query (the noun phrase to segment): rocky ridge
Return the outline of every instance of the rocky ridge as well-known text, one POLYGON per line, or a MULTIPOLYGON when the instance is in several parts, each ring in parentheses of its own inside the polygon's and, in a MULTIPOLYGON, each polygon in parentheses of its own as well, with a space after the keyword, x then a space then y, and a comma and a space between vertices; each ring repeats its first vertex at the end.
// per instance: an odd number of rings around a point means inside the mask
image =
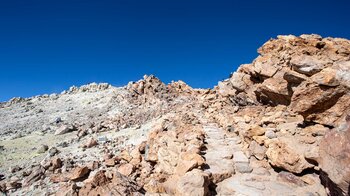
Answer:
POLYGON ((317 35, 306 35, 296 36, 288 35, 269 40, 258 50, 259 56, 250 64, 244 64, 226 80, 222 81, 213 89, 193 89, 182 81, 165 84, 153 76, 146 76, 141 80, 119 88, 106 84, 91 84, 80 87, 73 87, 59 94, 45 95, 28 98, 15 98, 0 105, 0 191, 10 195, 348 195, 350 190, 350 40, 336 38, 323 38, 317 35))

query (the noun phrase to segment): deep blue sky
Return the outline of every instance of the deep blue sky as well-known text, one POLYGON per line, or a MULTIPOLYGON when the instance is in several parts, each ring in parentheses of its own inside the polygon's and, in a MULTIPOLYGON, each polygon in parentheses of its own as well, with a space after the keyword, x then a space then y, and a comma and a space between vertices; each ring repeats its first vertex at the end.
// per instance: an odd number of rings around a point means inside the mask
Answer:
POLYGON ((277 0, 236 1, 232 0, 199 1, 185 0, 139 0, 19 0, 0 0, 0 102, 15 96, 26 97, 46 93, 59 92, 73 85, 80 85, 92 82, 106 82, 119 86, 139 79, 145 74, 154 74, 167 84, 172 80, 183 80, 194 87, 212 88, 220 80, 224 79, 241 64, 250 62, 257 56, 256 49, 270 38, 280 34, 290 34, 315 33, 327 36, 350 38, 350 0, 320 0, 316 1, 306 0, 283 1, 277 0))

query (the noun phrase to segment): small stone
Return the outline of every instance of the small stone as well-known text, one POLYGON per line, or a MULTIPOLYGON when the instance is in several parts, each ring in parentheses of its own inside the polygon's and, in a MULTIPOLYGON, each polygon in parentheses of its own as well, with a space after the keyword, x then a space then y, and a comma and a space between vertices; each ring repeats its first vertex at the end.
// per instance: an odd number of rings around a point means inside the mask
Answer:
POLYGON ((94 138, 90 138, 86 143, 84 146, 84 147, 89 148, 93 147, 97 145, 98 145, 98 143, 94 138))
POLYGON ((51 166, 53 170, 57 169, 62 167, 62 162, 60 158, 54 158, 51 162, 51 166))
POLYGON ((267 130, 265 133, 265 136, 270 139, 277 138, 277 136, 275 132, 271 130, 267 130))
POLYGON ((44 136, 46 134, 42 131, 36 131, 32 133, 35 134, 39 136, 44 136))
POLYGON ((103 144, 107 142, 108 140, 106 136, 101 136, 99 137, 98 138, 98 143, 103 144))
POLYGON ((249 136, 251 137, 256 136, 260 136, 264 135, 264 134, 266 130, 263 128, 259 126, 254 126, 256 127, 252 127, 249 131, 249 136))
POLYGON ((59 118, 58 116, 55 120, 56 125, 57 124, 63 121, 62 120, 60 117, 59 118))
POLYGON ((280 181, 288 183, 297 185, 298 186, 305 186, 305 184, 303 180, 302 180, 298 177, 293 174, 288 172, 283 171, 281 172, 277 175, 277 180, 280 181))
POLYGON ((227 131, 233 133, 235 133, 235 130, 233 126, 232 125, 228 125, 227 127, 227 131))
POLYGON ((9 167, 9 172, 11 173, 15 173, 23 169, 21 167, 16 165, 17 166, 13 166, 9 167))
POLYGON ((54 134, 55 135, 60 135, 68 133, 74 130, 75 129, 74 126, 70 125, 69 126, 67 125, 63 125, 57 129, 54 134))
POLYGON ((245 154, 241 151, 236 151, 235 153, 234 151, 233 157, 234 155, 233 159, 235 163, 249 163, 249 160, 245 154))
POLYGON ((11 138, 13 139, 15 139, 22 138, 24 135, 22 133, 19 133, 15 135, 11 138))
POLYGON ((133 157, 130 155, 128 151, 125 150, 121 152, 119 156, 121 157, 119 158, 126 160, 128 162, 130 162, 131 161, 133 157))
POLYGON ((251 173, 253 169, 253 168, 250 167, 248 163, 235 163, 235 167, 236 171, 240 172, 241 173, 251 173))
POLYGON ((115 166, 115 159, 113 158, 109 159, 108 158, 105 162, 105 164, 107 167, 111 167, 115 166))
POLYGON ((161 184, 157 181, 155 179, 151 179, 148 183, 144 185, 144 189, 148 192, 146 193, 155 193, 164 192, 164 188, 163 188, 162 184, 161 184))
POLYGON ((250 144, 249 149, 254 157, 255 157, 259 160, 263 160, 265 157, 266 150, 267 150, 265 146, 259 145, 256 141, 252 141, 250 144))
POLYGON ((61 142, 56 145, 59 147, 65 148, 68 147, 68 143, 65 141, 61 142))
POLYGON ((89 167, 83 166, 85 167, 78 167, 74 168, 71 172, 70 180, 76 180, 83 177, 87 175, 90 171, 88 168, 89 167))
POLYGON ((255 168, 253 171, 253 174, 259 175, 263 175, 270 176, 271 174, 266 168, 260 167, 259 168, 255 168))
POLYGON ((50 157, 52 157, 59 153, 58 149, 55 147, 53 147, 49 149, 49 153, 48 151, 50 157))
POLYGON ((46 145, 41 145, 37 152, 40 154, 44 153, 48 150, 48 146, 46 145))
POLYGON ((87 168, 88 166, 89 170, 93 171, 99 168, 99 162, 97 161, 93 161, 89 163, 88 162, 87 168))
POLYGON ((128 164, 124 164, 120 166, 119 165, 118 171, 119 173, 125 176, 127 176, 131 175, 134 170, 134 166, 132 164, 126 163, 128 164))

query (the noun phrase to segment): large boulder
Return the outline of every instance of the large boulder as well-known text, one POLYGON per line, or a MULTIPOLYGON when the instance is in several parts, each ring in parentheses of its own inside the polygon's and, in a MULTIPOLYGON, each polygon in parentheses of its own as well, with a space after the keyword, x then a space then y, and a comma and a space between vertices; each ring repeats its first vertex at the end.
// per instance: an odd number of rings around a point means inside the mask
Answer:
POLYGON ((181 177, 177 183, 176 194, 176 195, 187 196, 205 196, 209 194, 209 187, 208 189, 209 183, 209 178, 207 174, 200 170, 196 169, 193 170, 187 173, 182 177, 181 177))
POLYGON ((338 130, 335 129, 331 131, 327 132, 320 144, 319 155, 319 166, 322 171, 321 175, 327 187, 332 195, 350 195, 350 142, 350 116, 347 116, 347 121, 345 125, 342 129, 338 130))
POLYGON ((348 89, 342 86, 336 87, 320 85, 316 83, 305 82, 296 89, 293 95, 292 100, 290 105, 290 109, 294 112, 301 114, 305 119, 305 120, 315 122, 332 126, 335 126, 338 121, 350 110, 350 95, 348 89))
POLYGON ((309 168, 313 168, 314 166, 306 161, 303 155, 298 153, 290 146, 286 143, 277 139, 273 139, 269 145, 269 147, 267 151, 266 150, 266 155, 268 158, 269 163, 273 166, 279 168, 295 173, 299 174, 303 172, 304 170, 309 168))

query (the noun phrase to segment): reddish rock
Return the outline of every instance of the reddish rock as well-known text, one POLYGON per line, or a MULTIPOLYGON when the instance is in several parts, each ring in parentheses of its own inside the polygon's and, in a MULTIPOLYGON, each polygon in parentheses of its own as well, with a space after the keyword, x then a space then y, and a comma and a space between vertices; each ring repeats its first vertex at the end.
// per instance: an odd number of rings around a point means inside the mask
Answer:
POLYGON ((105 164, 107 167, 111 167, 115 166, 115 159, 113 158, 109 159, 108 158, 105 162, 105 164))
POLYGON ((84 147, 89 148, 93 147, 97 145, 98 145, 98 143, 96 139, 92 138, 90 138, 84 145, 84 147))
POLYGON ((60 158, 55 158, 51 160, 51 168, 54 170, 62 167, 62 162, 60 158))
POLYGON ((45 171, 43 167, 38 166, 34 168, 33 167, 31 174, 27 177, 25 178, 23 182, 23 186, 27 186, 30 185, 35 182, 39 180, 43 176, 45 171))
POLYGON ((259 101, 265 104, 274 105, 278 105, 280 104, 285 105, 289 105, 292 92, 291 91, 288 87, 288 82, 282 78, 270 78, 265 80, 262 84, 258 85, 257 90, 256 89, 255 93, 257 96, 259 101))
POLYGON ((120 158, 128 162, 130 162, 132 159, 133 158, 128 151, 125 150, 121 152, 119 156, 120 158))
POLYGON ((129 176, 134 170, 134 166, 132 164, 126 163, 128 164, 124 164, 120 166, 119 165, 118 172, 125 176, 129 176))
POLYGON ((69 177, 65 174, 54 174, 50 176, 50 181, 54 183, 64 182, 68 182, 69 181, 69 177))
POLYGON ((349 195, 350 193, 350 158, 350 116, 348 116, 344 129, 340 130, 333 130, 326 133, 320 144, 319 154, 320 154, 318 162, 320 167, 322 171, 321 175, 324 182, 327 187, 330 191, 332 195, 349 195))
POLYGON ((114 175, 112 180, 109 180, 106 176, 104 171, 100 170, 90 179, 88 179, 85 185, 79 191, 79 195, 141 195, 141 193, 143 193, 140 187, 136 185, 136 183, 131 181, 127 178, 117 173, 114 175))
POLYGON ((77 180, 77 179, 85 177, 90 171, 88 168, 89 167, 84 166, 82 167, 77 167, 75 168, 70 172, 71 174, 69 178, 71 180, 77 180))
POLYGON ((97 161, 93 161, 87 164, 88 169, 92 171, 98 169, 99 167, 99 162, 97 161))
POLYGON ((181 176, 183 175, 187 172, 199 166, 202 166, 205 162, 205 161, 201 155, 193 153, 189 153, 185 152, 187 153, 181 153, 180 155, 180 159, 175 169, 175 173, 181 176))
POLYGON ((294 173, 300 173, 306 169, 311 168, 314 166, 306 161, 303 155, 299 154, 293 150, 293 148, 289 146, 285 143, 280 141, 277 139, 273 139, 273 140, 269 145, 268 149, 266 153, 269 163, 274 166, 277 167, 281 168, 294 173))
POLYGON ((197 195, 205 196, 209 194, 209 187, 208 189, 209 183, 209 177, 202 171, 196 169, 187 173, 182 177, 179 179, 177 184, 176 185, 176 195, 186 196, 197 195))

